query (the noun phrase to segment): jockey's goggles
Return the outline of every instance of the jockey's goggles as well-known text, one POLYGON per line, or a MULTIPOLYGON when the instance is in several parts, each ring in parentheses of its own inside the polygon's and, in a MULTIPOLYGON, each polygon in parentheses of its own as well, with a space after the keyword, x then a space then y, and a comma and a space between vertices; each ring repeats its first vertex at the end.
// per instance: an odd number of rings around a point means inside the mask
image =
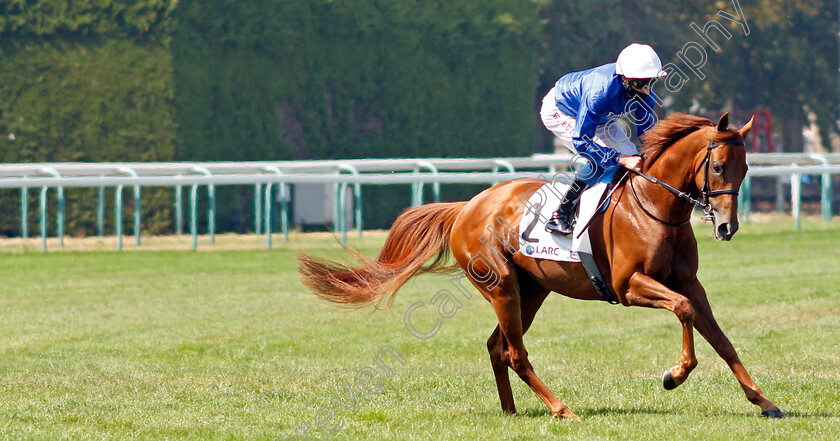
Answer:
POLYGON ((647 88, 651 86, 655 79, 653 78, 644 78, 642 79, 628 79, 630 86, 637 89, 643 89, 647 88))

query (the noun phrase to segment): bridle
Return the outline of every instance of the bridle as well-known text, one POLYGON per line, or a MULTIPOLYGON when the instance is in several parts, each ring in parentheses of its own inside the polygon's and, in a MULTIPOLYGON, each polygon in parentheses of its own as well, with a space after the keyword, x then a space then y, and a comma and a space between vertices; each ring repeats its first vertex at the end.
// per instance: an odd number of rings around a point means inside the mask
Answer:
MULTIPOLYGON (((704 182, 700 190, 702 198, 702 200, 693 197, 689 194, 679 190, 670 185, 642 172, 634 171, 634 173, 655 184, 659 185, 686 202, 693 205, 698 208, 702 208, 704 212, 702 219, 704 221, 709 221, 713 219, 711 212, 710 198, 721 195, 729 194, 738 195, 739 193, 738 189, 729 189, 711 190, 709 184, 709 180, 711 161, 711 153, 714 148, 726 145, 736 145, 745 146, 744 141, 736 140, 723 141, 715 143, 713 140, 709 140, 703 166, 705 168, 704 173, 704 182)), ((660 219, 648 210, 642 203, 637 194, 631 179, 630 181, 631 191, 636 201, 646 214, 656 220, 666 225, 675 227, 684 225, 690 221, 691 215, 685 220, 678 223, 673 223, 660 219)))

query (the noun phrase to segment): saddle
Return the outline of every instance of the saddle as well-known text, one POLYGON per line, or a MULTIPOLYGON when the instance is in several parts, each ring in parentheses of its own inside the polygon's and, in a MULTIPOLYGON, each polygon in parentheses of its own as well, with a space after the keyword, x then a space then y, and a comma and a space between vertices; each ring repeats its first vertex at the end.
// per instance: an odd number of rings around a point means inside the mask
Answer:
POLYGON ((587 227, 590 220, 595 214, 608 187, 607 183, 599 183, 585 190, 581 197, 575 223, 575 231, 569 236, 554 234, 545 231, 545 224, 551 217, 554 210, 557 206, 568 188, 568 184, 562 183, 547 183, 522 196, 522 200, 524 212, 519 227, 519 233, 521 246, 519 251, 530 257, 559 261, 580 262, 579 251, 592 254, 587 227))
POLYGON ((599 183, 585 190, 581 197, 576 217, 575 229, 572 235, 567 236, 545 232, 545 224, 551 217, 553 212, 570 185, 563 183, 548 183, 523 196, 524 212, 519 226, 520 252, 529 257, 558 261, 581 262, 594 286, 601 296, 610 303, 619 303, 608 288, 595 262, 592 252, 588 229, 591 219, 599 213, 599 207, 608 207, 608 203, 601 204, 609 186, 607 183, 599 183))

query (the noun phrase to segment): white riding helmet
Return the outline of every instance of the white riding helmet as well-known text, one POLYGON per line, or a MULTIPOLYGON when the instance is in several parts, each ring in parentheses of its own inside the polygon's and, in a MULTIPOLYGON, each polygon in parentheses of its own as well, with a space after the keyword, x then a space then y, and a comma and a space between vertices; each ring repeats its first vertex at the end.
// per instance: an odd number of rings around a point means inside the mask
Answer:
POLYGON ((622 50, 618 56, 616 64, 616 73, 627 78, 641 79, 646 78, 656 78, 665 76, 666 72, 662 71, 662 65, 660 59, 654 50, 650 46, 636 43, 633 43, 622 50))

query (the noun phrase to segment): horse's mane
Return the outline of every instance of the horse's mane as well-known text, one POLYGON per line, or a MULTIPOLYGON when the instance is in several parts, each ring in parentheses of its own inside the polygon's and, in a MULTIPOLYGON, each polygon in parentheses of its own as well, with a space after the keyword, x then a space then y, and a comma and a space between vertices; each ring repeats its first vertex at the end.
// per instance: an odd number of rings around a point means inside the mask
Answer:
MULTIPOLYGON (((682 138, 696 131, 709 127, 714 128, 714 124, 709 119, 687 114, 675 112, 657 124, 653 129, 642 136, 641 140, 643 144, 642 154, 645 158, 644 170, 647 170, 666 149, 682 138)), ((729 129, 721 132, 713 129, 710 138, 717 143, 733 137, 734 130, 729 129)))
POLYGON ((652 165, 661 154, 670 146, 682 138, 704 127, 713 126, 713 123, 708 119, 692 115, 677 112, 670 115, 665 119, 657 123, 655 127, 640 138, 643 144, 642 154, 645 158, 645 169, 652 165))

